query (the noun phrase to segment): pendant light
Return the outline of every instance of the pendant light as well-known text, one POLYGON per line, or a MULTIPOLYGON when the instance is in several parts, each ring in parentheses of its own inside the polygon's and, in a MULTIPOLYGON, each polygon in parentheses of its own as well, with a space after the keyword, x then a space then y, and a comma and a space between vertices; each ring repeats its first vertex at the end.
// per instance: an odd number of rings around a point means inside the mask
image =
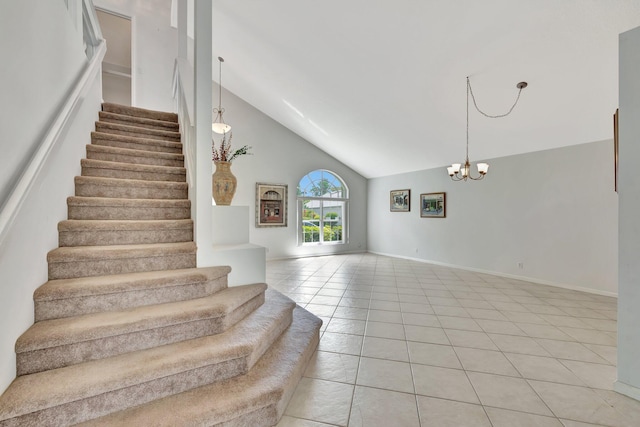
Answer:
POLYGON ((464 163, 455 163, 448 167, 447 166, 448 173, 453 181, 481 180, 486 176, 489 166, 487 163, 477 163, 478 175, 474 177, 471 172, 471 164, 469 158, 469 96, 471 95, 476 110, 486 117, 491 118, 499 118, 508 116, 513 111, 519 100, 522 90, 528 86, 527 82, 521 82, 516 85, 518 89, 518 93, 515 101, 507 113, 493 116, 485 113, 478 108, 470 83, 469 77, 467 77, 467 91, 466 114, 466 155, 464 163))
POLYGON ((212 124, 212 131, 219 134, 225 134, 231 130, 231 126, 225 123, 223 118, 223 114, 224 110, 222 107, 221 99, 222 97, 222 85, 221 72, 222 64, 225 60, 221 57, 218 57, 219 63, 219 106, 213 109, 213 113, 215 114, 215 118, 212 124))

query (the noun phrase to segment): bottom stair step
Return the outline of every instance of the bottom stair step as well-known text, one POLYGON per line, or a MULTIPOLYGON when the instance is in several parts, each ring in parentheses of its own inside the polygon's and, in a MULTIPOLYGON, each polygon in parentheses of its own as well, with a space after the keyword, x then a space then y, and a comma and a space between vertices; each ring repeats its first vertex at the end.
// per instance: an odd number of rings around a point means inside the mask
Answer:
MULTIPOLYGON (((233 411, 235 405, 226 399, 243 398, 252 406, 263 406, 265 392, 274 403, 286 396, 284 386, 289 390, 302 373, 304 363, 310 356, 318 340, 319 319, 305 312, 305 320, 289 328, 295 303, 286 297, 274 291, 268 291, 266 303, 223 334, 209 336, 39 373, 18 377, 0 397, 0 426, 19 426, 70 425, 110 414, 117 416, 113 421, 99 421, 111 425, 128 412, 118 412, 209 384, 229 395, 217 397, 218 391, 205 398, 208 405, 233 411), (240 375, 237 383, 224 381, 240 375)), ((161 415, 164 425, 186 425, 188 418, 175 418, 175 416, 161 415)), ((149 420, 141 422, 124 421, 124 425, 147 426, 157 424, 149 420)), ((169 403, 167 414, 185 409, 169 403)))
POLYGON ((132 273, 114 275, 52 280, 39 287, 34 293, 35 321, 40 321, 108 311, 115 311, 148 305, 187 300, 206 296, 226 288, 228 283, 227 276, 231 270, 228 266, 211 267, 132 273))
POLYGON ((158 400, 81 424, 85 426, 140 426, 144 425, 163 426, 274 426, 281 417, 311 356, 316 349, 319 339, 319 331, 322 321, 299 306, 295 308, 291 325, 247 374, 208 385, 158 400))

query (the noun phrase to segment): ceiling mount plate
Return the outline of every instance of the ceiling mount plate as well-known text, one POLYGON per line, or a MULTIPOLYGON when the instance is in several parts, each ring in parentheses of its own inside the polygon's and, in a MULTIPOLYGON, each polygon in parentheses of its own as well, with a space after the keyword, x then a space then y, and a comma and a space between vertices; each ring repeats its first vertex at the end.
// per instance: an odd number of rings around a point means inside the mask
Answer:
POLYGON ((516 86, 517 88, 521 90, 522 89, 526 88, 528 85, 528 83, 526 82, 519 82, 516 86))

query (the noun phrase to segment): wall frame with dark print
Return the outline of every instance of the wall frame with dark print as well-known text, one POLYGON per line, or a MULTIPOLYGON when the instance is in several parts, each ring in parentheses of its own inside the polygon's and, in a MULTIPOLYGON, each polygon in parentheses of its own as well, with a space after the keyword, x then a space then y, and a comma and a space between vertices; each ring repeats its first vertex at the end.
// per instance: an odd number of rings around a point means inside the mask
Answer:
POLYGON ((442 192, 438 193, 426 193, 420 195, 420 216, 423 218, 446 218, 446 193, 442 192))
POLYGON ((410 189, 404 189, 402 190, 394 190, 390 191, 390 212, 410 212, 410 189))
POLYGON ((286 184, 256 183, 256 227, 287 227, 287 207, 288 203, 287 190, 288 188, 286 184))

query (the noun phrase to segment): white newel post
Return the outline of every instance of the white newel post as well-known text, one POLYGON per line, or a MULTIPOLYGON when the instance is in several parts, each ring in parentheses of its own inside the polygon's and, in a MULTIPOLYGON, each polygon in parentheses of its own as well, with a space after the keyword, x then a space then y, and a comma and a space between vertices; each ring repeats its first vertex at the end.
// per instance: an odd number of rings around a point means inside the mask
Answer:
POLYGON ((195 128, 196 156, 196 177, 197 183, 195 196, 191 201, 196 204, 195 231, 195 240, 198 247, 197 256, 197 267, 212 266, 212 232, 211 228, 212 196, 211 176, 212 172, 211 147, 212 131, 211 126, 212 114, 212 0, 194 0, 194 68, 195 128))

